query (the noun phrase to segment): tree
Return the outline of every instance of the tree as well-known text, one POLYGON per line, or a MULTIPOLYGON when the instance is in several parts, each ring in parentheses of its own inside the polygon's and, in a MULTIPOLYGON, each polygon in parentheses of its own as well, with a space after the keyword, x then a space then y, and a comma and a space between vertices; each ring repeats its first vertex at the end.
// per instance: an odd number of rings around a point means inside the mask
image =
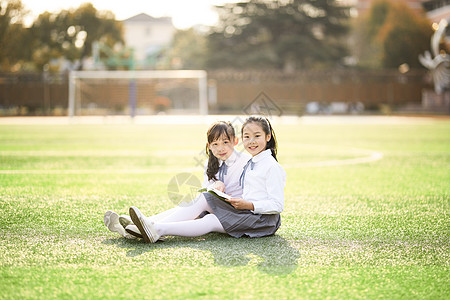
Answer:
POLYGON ((247 2, 229 3, 217 7, 219 14, 219 24, 209 36, 209 67, 217 67, 254 68, 261 67, 265 68, 269 67, 287 70, 293 70, 297 68, 307 68, 322 65, 337 64, 346 54, 346 48, 341 39, 347 32, 347 25, 350 11, 348 7, 338 3, 334 0, 287 0, 283 1, 265 0, 251 0, 247 2))
POLYGON ((110 12, 97 11, 93 5, 89 3, 85 3, 75 10, 63 10, 56 14, 46 12, 40 15, 34 23, 31 29, 34 50, 33 59, 39 71, 53 59, 64 58, 72 62, 79 61, 79 69, 83 68, 83 59, 92 54, 92 42, 99 41, 111 47, 118 43, 123 43, 121 24, 115 20, 114 15, 110 12))
MULTIPOLYGON (((32 38, 32 48, 34 49, 33 53, 32 60, 38 71, 42 71, 44 66, 48 65, 51 60, 64 56, 64 48, 70 48, 70 43, 66 33, 70 23, 70 21, 67 10, 58 14, 54 14, 47 12, 42 13, 33 24, 30 30, 32 38)), ((67 57, 71 62, 74 58, 67 57)))
POLYGON ((24 44, 27 40, 27 31, 22 25, 22 19, 26 12, 24 10, 21 0, 12 0, 8 1, 0 0, 0 70, 9 71, 17 69, 17 65, 27 57, 31 52, 30 48, 24 47, 24 44))
POLYGON ((356 53, 359 59, 359 64, 364 67, 375 68, 396 68, 405 63, 414 68, 421 67, 417 56, 429 48, 429 44, 432 33, 431 25, 424 15, 413 11, 408 5, 402 2, 396 2, 385 0, 376 0, 372 5, 367 16, 363 16, 356 25, 361 29, 358 35, 359 46, 360 51, 356 53))
POLYGON ((206 44, 207 42, 205 35, 192 28, 185 30, 177 30, 175 33, 172 44, 168 54, 170 63, 170 67, 177 69, 201 69, 205 68, 205 60, 207 48, 206 44))
MULTIPOLYGON (((100 41, 106 45, 113 47, 118 42, 123 43, 121 23, 117 22, 113 13, 108 11, 98 11, 89 3, 84 3, 73 14, 73 23, 77 25, 82 29, 76 34, 79 35, 82 31, 86 32, 83 45, 79 42, 81 50, 80 59, 81 63, 85 57, 92 54, 92 43, 95 41, 100 41)), ((76 38, 81 39, 77 35, 76 38)))

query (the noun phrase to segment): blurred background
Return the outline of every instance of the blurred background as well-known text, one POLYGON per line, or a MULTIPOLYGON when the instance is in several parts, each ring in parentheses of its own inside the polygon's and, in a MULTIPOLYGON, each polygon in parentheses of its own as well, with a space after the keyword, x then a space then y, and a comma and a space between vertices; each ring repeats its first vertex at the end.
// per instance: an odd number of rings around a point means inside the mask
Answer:
POLYGON ((50 1, 0 0, 0 116, 64 116, 69 114, 78 115, 140 115, 201 113, 220 114, 243 113, 253 103, 269 103, 283 115, 376 114, 450 114, 449 70, 450 31, 447 25, 450 18, 450 0, 306 0, 190 1, 152 1, 146 4, 136 1, 119 2, 115 1, 50 1), (176 70, 203 70, 204 73, 180 72, 176 70))

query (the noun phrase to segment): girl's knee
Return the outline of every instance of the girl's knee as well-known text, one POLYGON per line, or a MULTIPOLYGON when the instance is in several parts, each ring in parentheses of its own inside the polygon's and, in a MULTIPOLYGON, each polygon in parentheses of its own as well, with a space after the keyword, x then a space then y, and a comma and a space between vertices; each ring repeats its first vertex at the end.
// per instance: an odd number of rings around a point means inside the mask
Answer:
POLYGON ((219 232, 225 232, 222 225, 216 215, 212 214, 208 214, 201 218, 205 221, 204 222, 208 224, 208 226, 212 228, 212 231, 219 232))
POLYGON ((218 220, 218 219, 214 214, 210 213, 208 214, 207 214, 202 218, 205 220, 209 220, 207 221, 212 220, 210 221, 214 220, 218 220))

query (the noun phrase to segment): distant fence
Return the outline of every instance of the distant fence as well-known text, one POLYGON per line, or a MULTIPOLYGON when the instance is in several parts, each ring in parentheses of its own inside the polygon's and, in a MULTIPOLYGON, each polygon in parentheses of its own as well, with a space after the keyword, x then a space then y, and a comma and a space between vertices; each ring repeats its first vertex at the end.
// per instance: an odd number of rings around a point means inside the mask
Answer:
POLYGON ((334 102, 343 102, 349 104, 362 103, 367 110, 378 110, 382 105, 395 108, 412 104, 419 105, 421 101, 423 89, 430 87, 426 80, 426 71, 417 71, 401 74, 397 71, 388 71, 368 72, 344 70, 340 71, 308 71, 287 75, 280 72, 269 71, 265 72, 252 72, 220 71, 208 73, 208 77, 215 81, 217 89, 217 104, 218 110, 236 110, 245 103, 249 103, 261 92, 266 93, 268 97, 283 109, 284 114, 303 114, 306 103, 313 102, 328 104, 334 102))
POLYGON ((68 86, 67 75, 63 74, 51 75, 29 73, 25 74, 0 74, 0 115, 59 115, 66 114, 68 103, 68 86))
MULTIPOLYGON (((369 72, 349 70, 325 71, 308 71, 289 74, 271 70, 265 71, 244 72, 234 71, 216 71, 208 72, 208 77, 213 98, 210 111, 217 113, 233 113, 242 112, 242 108, 253 101, 262 91, 287 114, 303 114, 306 104, 310 102, 325 103, 337 102, 352 103, 362 103, 366 109, 377 110, 380 106, 385 105, 395 108, 411 104, 420 104, 422 99, 422 92, 424 88, 430 88, 430 84, 425 80, 427 74, 426 70, 411 71, 405 74, 401 74, 397 71, 385 71, 369 72)), ((66 74, 51 75, 35 74, 0 74, 0 115, 56 115, 67 114, 68 100, 68 83, 66 74)), ((114 102, 121 101, 125 107, 128 102, 125 92, 123 99, 114 99, 114 102)), ((96 92, 107 94, 111 92, 107 86, 96 92)))

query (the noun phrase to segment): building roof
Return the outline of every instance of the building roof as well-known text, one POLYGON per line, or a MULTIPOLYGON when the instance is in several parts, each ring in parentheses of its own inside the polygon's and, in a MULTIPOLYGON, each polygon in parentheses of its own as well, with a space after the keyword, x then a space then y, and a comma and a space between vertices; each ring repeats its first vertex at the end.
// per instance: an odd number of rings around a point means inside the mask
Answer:
POLYGON ((163 23, 172 24, 172 18, 170 17, 162 17, 156 18, 144 13, 140 13, 140 14, 133 16, 127 19, 123 20, 123 22, 128 23, 133 22, 137 22, 141 23, 146 22, 159 23, 163 23))

